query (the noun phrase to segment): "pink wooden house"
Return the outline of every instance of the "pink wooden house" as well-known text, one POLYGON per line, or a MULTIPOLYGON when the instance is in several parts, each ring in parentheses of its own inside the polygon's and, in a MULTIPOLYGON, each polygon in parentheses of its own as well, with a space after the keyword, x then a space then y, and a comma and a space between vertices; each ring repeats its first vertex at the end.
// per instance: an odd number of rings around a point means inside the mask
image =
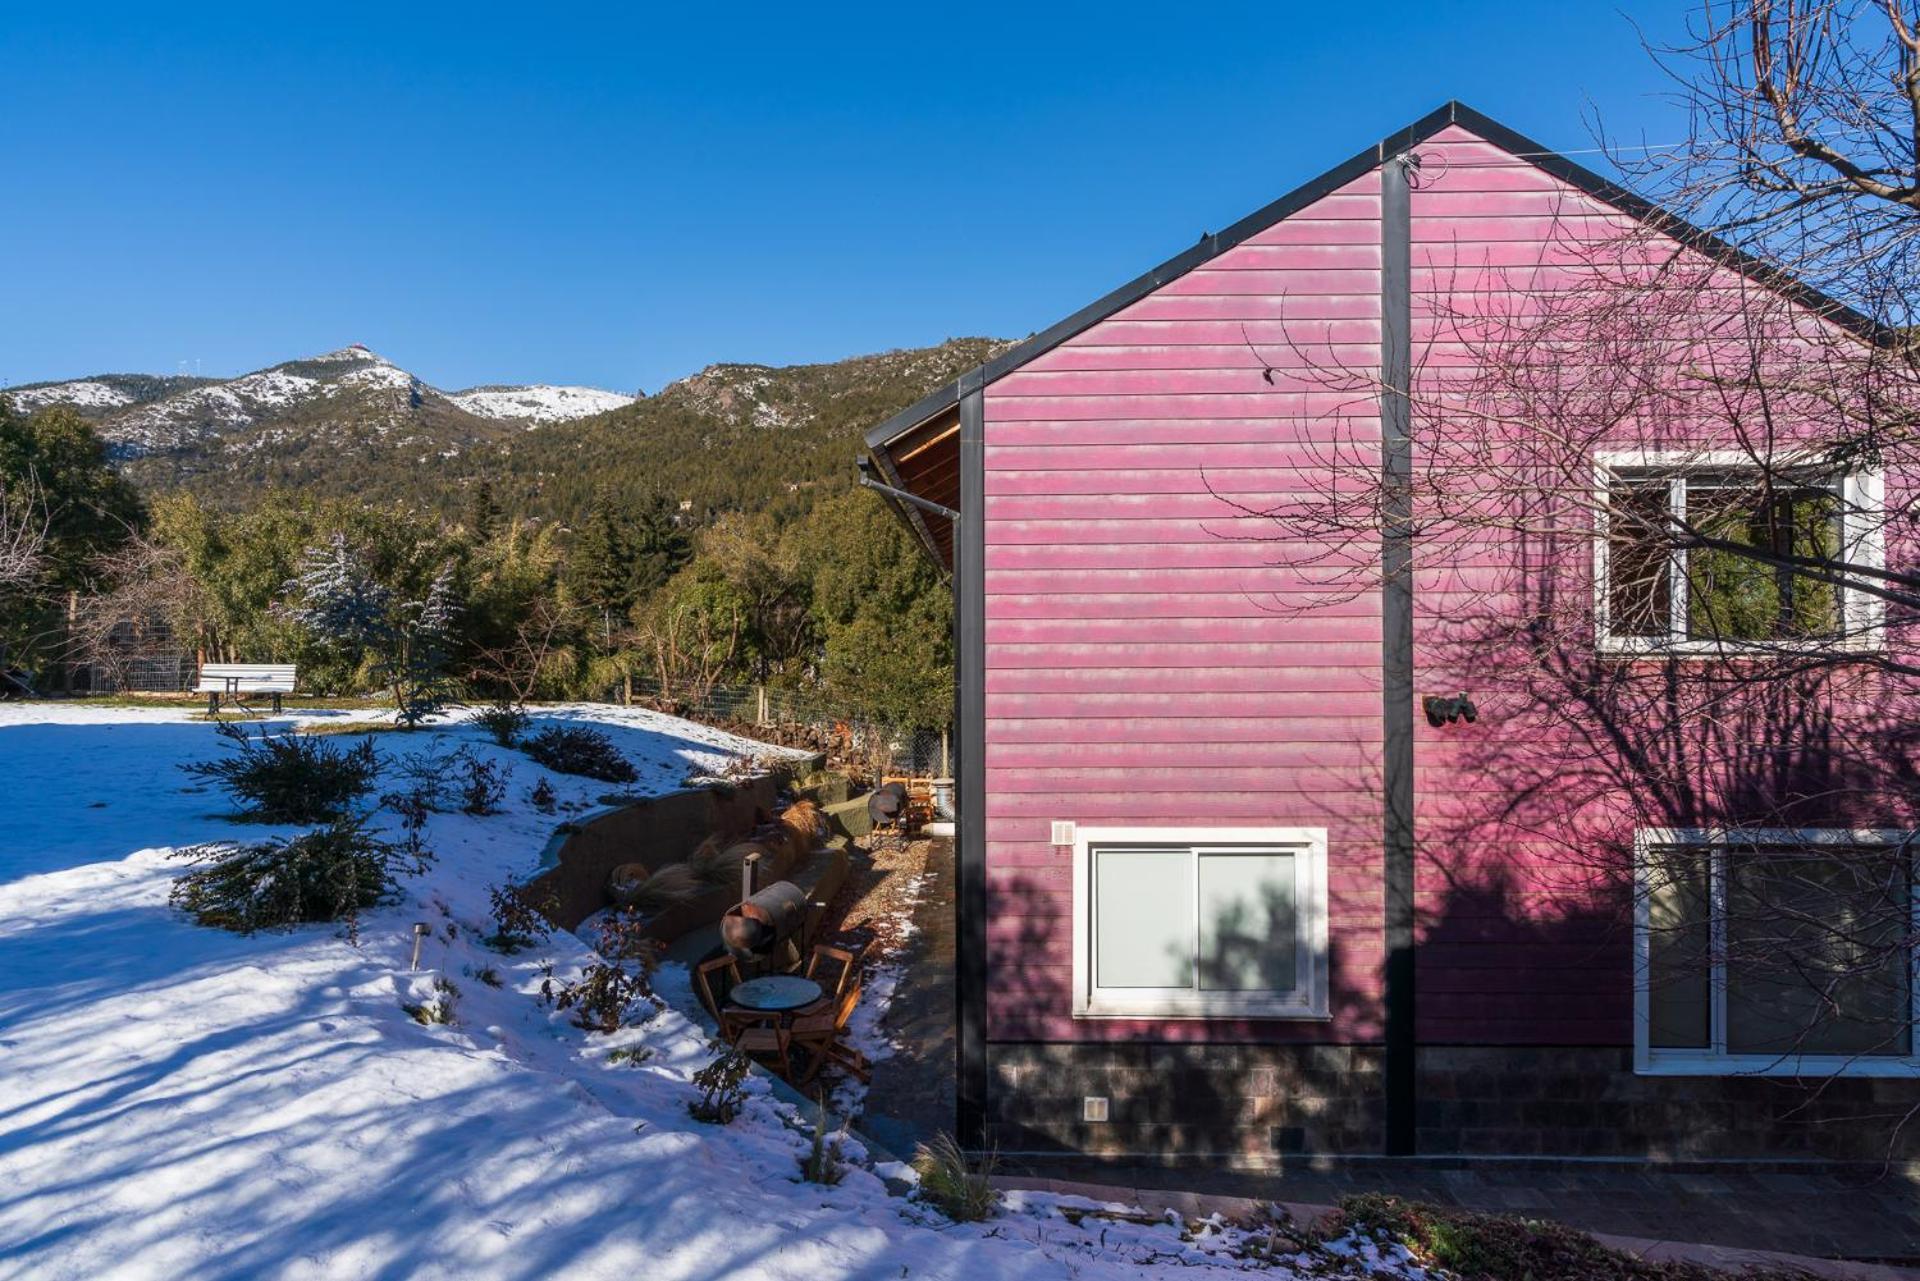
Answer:
MULTIPOLYGON (((1743 461, 1671 403, 1576 442, 1599 511, 1535 535, 1517 521, 1427 522, 1433 459, 1464 467, 1475 430, 1442 421, 1454 386, 1541 383, 1488 368, 1490 317, 1502 317, 1509 352, 1554 328, 1552 298, 1577 295, 1595 249, 1699 281, 1665 323, 1694 364, 1738 347, 1729 316, 1814 343, 1871 344, 1867 323, 1481 115, 1452 103, 1024 342, 869 432, 872 464, 931 553, 954 571, 959 714, 960 1109, 963 1138, 1011 1153, 1262 1160, 1293 1154, 1480 1154, 1710 1160, 1763 1156, 1869 1159, 1920 1148, 1886 1118, 1920 1102, 1911 964, 1882 966, 1834 1001, 1819 1031, 1789 1028, 1799 1005, 1731 946, 1721 905, 1742 895, 1748 866, 1725 840, 1791 860, 1833 849, 1903 852, 1909 806, 1870 781, 1845 789, 1802 786, 1794 771, 1833 769, 1833 726, 1888 700, 1872 682, 1811 695, 1822 738, 1764 697, 1710 718, 1676 704, 1671 677, 1737 665, 1789 625, 1845 648, 1885 645, 1871 600, 1770 596, 1763 621, 1712 628, 1712 565, 1642 554, 1617 513, 1637 501, 1676 511, 1743 484, 1743 461), (1326 515, 1368 471, 1413 510, 1380 512, 1377 536, 1326 515), (1684 850, 1700 878, 1654 887, 1634 852, 1684 850), (1732 778, 1722 740, 1766 760, 1732 778), (1561 549, 1549 572, 1526 563, 1537 540, 1561 549), (1551 643, 1521 637, 1553 616, 1551 643)), ((1787 505, 1862 557, 1888 554, 1870 519, 1889 483, 1882 462, 1821 472, 1787 505)), ((1514 465, 1513 450, 1481 436, 1492 470, 1514 465)), ((1863 733, 1895 776, 1912 761, 1863 733)))

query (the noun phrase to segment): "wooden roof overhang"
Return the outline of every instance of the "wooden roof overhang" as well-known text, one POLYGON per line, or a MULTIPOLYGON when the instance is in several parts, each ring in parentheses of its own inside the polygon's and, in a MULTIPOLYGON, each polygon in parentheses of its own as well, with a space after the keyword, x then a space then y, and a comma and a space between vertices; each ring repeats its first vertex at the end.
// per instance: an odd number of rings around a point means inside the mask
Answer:
MULTIPOLYGON (((870 443, 870 451, 885 483, 956 511, 960 508, 959 408, 957 404, 942 408, 921 421, 902 428, 889 438, 870 443)), ((889 499, 934 559, 951 573, 953 566, 954 535, 953 522, 909 504, 889 499)))

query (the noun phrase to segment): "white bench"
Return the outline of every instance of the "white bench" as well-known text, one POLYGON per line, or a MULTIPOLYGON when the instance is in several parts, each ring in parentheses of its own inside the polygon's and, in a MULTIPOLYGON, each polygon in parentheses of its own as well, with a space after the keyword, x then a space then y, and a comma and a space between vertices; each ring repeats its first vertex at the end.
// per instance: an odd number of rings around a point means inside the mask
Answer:
POLYGON ((209 715, 216 715, 223 697, 241 706, 246 695, 271 694, 273 712, 281 712, 282 696, 294 690, 297 671, 296 665, 233 663, 229 664, 209 663, 201 666, 194 692, 208 694, 209 715))

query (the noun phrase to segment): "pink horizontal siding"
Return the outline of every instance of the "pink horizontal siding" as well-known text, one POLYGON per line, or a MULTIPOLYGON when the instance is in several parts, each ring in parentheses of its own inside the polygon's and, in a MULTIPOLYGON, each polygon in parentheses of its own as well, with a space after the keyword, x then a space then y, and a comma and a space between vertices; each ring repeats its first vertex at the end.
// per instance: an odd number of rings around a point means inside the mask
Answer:
POLYGON ((1307 1041, 1377 1035, 1380 964, 1378 810, 1346 786, 1379 751, 1378 602, 1362 599, 1304 618, 1274 606, 1314 587, 1273 564, 1274 548, 1231 539, 1272 534, 1271 523, 1237 513, 1234 504, 1263 509, 1304 487, 1329 415, 1358 414, 1370 430, 1372 403, 1316 382, 1309 359, 1378 359, 1378 181, 1370 175, 1088 330, 989 388, 986 396, 987 830, 990 894, 991 1036, 1100 1040, 1145 1035, 1187 1041, 1224 1033, 1307 1041), (1070 856, 1046 843, 1050 820, 1162 826, 1231 823, 1329 827, 1333 869, 1330 903, 1337 1028, 1311 1023, 1220 1026, 1072 1021, 1070 856), (1019 968, 1019 983, 1003 990, 999 977, 1019 968))
MULTIPOLYGON (((1380 601, 1371 589, 1327 599, 1326 582, 1279 563, 1303 544, 1259 515, 1327 484, 1330 450, 1377 440, 1378 411, 1367 381, 1380 358, 1378 174, 1369 174, 1095 324, 985 390, 986 813, 989 902, 989 1036, 995 1039, 1372 1041, 1380 1035, 1382 968, 1380 601), (1048 842, 1051 821, 1095 825, 1280 825, 1329 830, 1331 1023, 1108 1022, 1071 1019, 1072 857, 1048 842)), ((1454 640, 1459 618, 1521 607, 1514 574, 1484 548, 1423 542, 1416 591, 1416 690, 1472 689, 1484 712, 1479 726, 1435 729, 1416 719, 1418 1037, 1429 1043, 1627 1044, 1631 1038, 1630 931, 1618 869, 1565 869, 1569 824, 1618 820, 1604 768, 1543 779, 1528 775, 1524 740, 1502 757, 1499 734, 1567 734, 1565 725, 1502 723, 1520 707, 1501 687, 1477 684, 1454 640), (1532 784, 1565 800, 1563 813, 1529 812, 1518 793, 1532 784)), ((1463 130, 1451 127, 1422 145, 1421 180, 1412 198, 1413 335, 1422 391, 1469 387, 1482 356, 1466 335, 1478 316, 1535 320, 1592 289, 1595 256, 1612 251, 1625 266, 1661 261, 1673 247, 1650 240, 1620 245, 1631 220, 1463 130)), ((1699 368, 1740 350, 1724 341, 1748 316, 1752 283, 1720 271, 1702 278, 1683 358, 1699 368)))

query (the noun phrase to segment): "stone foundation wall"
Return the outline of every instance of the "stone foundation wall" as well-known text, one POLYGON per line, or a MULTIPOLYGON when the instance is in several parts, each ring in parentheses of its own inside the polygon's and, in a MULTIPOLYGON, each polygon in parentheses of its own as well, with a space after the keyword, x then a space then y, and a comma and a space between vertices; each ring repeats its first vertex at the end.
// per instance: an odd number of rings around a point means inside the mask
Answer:
MULTIPOLYGON (((1749 1160, 1867 1162, 1920 1160, 1920 1115, 1902 1127, 1900 1118, 1920 1107, 1920 1079, 1841 1079, 1814 1088, 1762 1077, 1637 1077, 1628 1048, 1423 1047, 1419 1054, 1417 1125, 1420 1156, 1602 1158, 1670 1162, 1749 1160)), ((1376 1046, 1107 1044, 990 1044, 989 1141, 1008 1153, 1183 1162, 1279 1163, 1288 1157, 1371 1156, 1383 1151, 1383 1052, 1376 1046), (1107 1122, 1083 1121, 1082 1102, 1089 1095, 1108 1099, 1107 1122)))
POLYGON ((1153 1154, 1172 1159, 1212 1160, 1228 1157, 1254 1162, 1286 1154, 1378 1150, 1382 1123, 1382 1052, 1376 1047, 1163 1044, 990 1044, 989 1140, 1007 1151, 1120 1156, 1153 1154), (1086 1095, 1109 1099, 1109 1121, 1084 1122, 1081 1103, 1086 1095))

